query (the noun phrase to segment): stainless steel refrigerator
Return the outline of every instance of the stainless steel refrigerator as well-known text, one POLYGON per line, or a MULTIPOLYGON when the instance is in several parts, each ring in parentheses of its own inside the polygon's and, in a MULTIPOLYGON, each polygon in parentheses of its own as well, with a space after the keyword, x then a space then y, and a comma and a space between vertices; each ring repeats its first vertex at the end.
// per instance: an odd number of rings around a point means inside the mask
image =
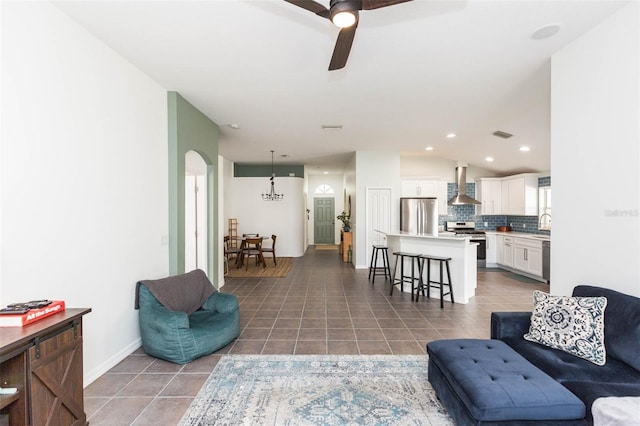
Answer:
POLYGON ((437 198, 400 198, 400 230, 412 234, 438 235, 438 202, 437 198))

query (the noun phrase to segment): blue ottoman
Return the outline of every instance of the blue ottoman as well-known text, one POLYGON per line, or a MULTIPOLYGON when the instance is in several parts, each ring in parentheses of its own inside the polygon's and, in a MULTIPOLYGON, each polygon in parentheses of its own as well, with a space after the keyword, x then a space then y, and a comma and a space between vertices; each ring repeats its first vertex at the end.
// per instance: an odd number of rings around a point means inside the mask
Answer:
POLYGON ((457 425, 522 425, 541 424, 584 425, 585 407, 582 401, 556 381, 533 365, 503 342, 498 340, 460 339, 432 341, 426 345, 429 357, 428 376, 437 395, 457 425))

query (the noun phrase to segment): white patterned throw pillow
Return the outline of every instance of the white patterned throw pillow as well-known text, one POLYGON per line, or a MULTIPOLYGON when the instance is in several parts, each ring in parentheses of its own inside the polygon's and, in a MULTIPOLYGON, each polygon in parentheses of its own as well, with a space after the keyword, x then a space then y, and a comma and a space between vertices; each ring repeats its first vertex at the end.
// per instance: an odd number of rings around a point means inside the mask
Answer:
POLYGON ((527 340, 569 353, 601 366, 606 364, 606 354, 604 342, 604 312, 607 305, 607 297, 571 297, 555 296, 536 290, 534 294, 535 307, 531 317, 530 331, 523 336, 527 340))

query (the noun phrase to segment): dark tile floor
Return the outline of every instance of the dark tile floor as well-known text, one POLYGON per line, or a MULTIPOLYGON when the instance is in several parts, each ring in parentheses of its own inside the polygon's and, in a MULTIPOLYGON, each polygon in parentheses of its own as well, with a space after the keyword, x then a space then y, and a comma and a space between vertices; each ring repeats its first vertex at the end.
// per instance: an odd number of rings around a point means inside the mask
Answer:
POLYGON ((488 338, 490 313, 494 311, 529 311, 532 307, 532 292, 536 289, 548 291, 548 286, 507 272, 479 271, 476 295, 467 305, 446 303, 440 310, 439 300, 421 298, 419 302, 412 302, 410 294, 397 291, 389 297, 389 283, 378 277, 373 285, 368 280, 368 270, 355 270, 351 265, 342 263, 336 251, 318 250, 310 247, 304 257, 296 259, 287 278, 251 279, 229 278, 221 291, 237 295, 240 301, 242 333, 236 341, 216 353, 183 366, 152 358, 139 349, 90 385, 85 390, 85 408, 91 425, 173 425, 178 423, 223 354, 424 354, 426 342, 445 338, 488 338))

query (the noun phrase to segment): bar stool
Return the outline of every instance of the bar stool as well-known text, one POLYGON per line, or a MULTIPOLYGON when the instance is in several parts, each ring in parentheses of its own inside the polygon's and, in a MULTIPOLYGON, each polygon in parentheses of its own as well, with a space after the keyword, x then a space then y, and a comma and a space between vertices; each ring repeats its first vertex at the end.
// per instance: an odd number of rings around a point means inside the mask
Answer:
POLYGON ((372 255, 369 270, 369 278, 374 284, 376 275, 380 275, 384 273, 385 279, 391 278, 391 274, 389 265, 388 250, 387 246, 377 245, 373 245, 372 255), (378 253, 382 251, 381 255, 383 266, 378 266, 378 253))
POLYGON ((426 286, 427 292, 426 298, 430 298, 430 288, 440 288, 440 307, 443 308, 444 304, 443 305, 444 296, 449 295, 452 303, 454 303, 454 299, 453 290, 451 284, 450 265, 451 257, 443 257, 428 255, 419 255, 420 273, 420 282, 417 288, 416 295, 416 301, 418 301, 420 292, 421 290, 424 297, 424 289, 426 286), (431 280, 431 260, 439 262, 439 281, 435 281, 431 280), (443 282, 443 265, 446 265, 447 278, 447 282, 443 282), (421 279, 424 271, 424 266, 426 262, 427 270, 426 280, 421 279), (449 286, 449 291, 444 294, 444 287, 449 286))
POLYGON ((420 272, 420 267, 419 254, 403 252, 394 252, 395 262, 393 275, 391 278, 391 288, 390 295, 392 295, 394 287, 399 284, 402 292, 403 290, 405 282, 411 284, 411 300, 414 301, 414 292, 417 287, 421 285, 421 278, 419 273, 416 277, 416 264, 418 272, 420 272), (410 259, 411 263, 411 275, 405 275, 404 268, 404 261, 405 257, 410 259), (398 263, 400 263, 400 279, 396 278, 397 276, 398 263), (416 282, 419 284, 416 286, 416 282))

